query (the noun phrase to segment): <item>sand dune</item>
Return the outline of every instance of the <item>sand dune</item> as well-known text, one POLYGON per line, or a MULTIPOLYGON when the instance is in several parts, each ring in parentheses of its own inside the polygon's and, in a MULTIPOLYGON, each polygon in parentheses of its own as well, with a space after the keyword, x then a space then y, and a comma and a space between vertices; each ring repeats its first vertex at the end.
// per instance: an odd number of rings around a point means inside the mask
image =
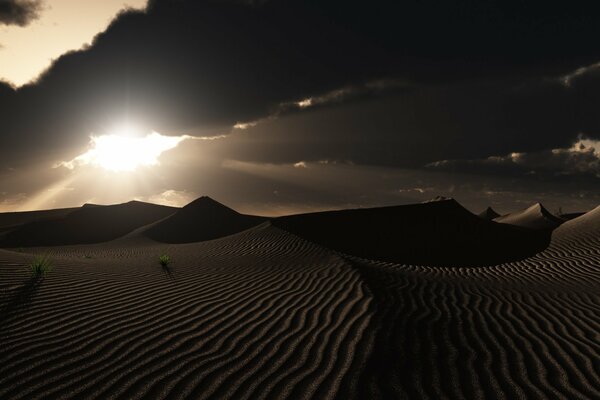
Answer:
POLYGON ((58 259, 55 271, 39 283, 29 282, 20 266, 29 257, 16 253, 2 252, 0 270, 4 292, 0 335, 3 345, 0 351, 0 398, 197 398, 243 398, 329 397, 348 389, 366 351, 363 335, 369 321, 369 297, 358 273, 341 258, 325 250, 272 227, 263 227, 221 240, 169 247, 174 262, 168 274, 156 264, 156 258, 168 245, 149 244, 138 257, 88 260, 66 257, 58 259))
MULTIPOLYGON (((388 263, 343 255, 287 232, 267 222, 243 232, 215 240, 185 244, 162 244, 140 236, 101 244, 44 248, 31 251, 51 254, 56 268, 43 279, 30 279, 25 268, 32 254, 0 250, 0 399, 161 399, 257 399, 396 399, 535 398, 600 399, 600 306, 600 207, 555 229, 547 249, 527 259, 493 266, 464 268, 388 263), (163 252, 172 256, 172 265, 162 269, 155 260, 163 252)), ((445 214, 457 206, 443 202, 426 204, 445 214)))
POLYGON ((487 209, 478 214, 479 217, 488 220, 493 220, 496 218, 500 217, 500 214, 495 211, 492 207, 488 207, 487 209))
POLYGON ((563 220, 553 215, 540 203, 536 203, 526 209, 499 217, 494 219, 495 222, 523 227, 533 229, 554 229, 564 222, 563 220))
POLYGON ((583 212, 574 212, 572 213, 567 213, 558 215, 559 218, 565 221, 568 221, 579 217, 587 213, 583 212))
POLYGON ((461 270, 366 263, 356 263, 375 298, 376 310, 371 322, 378 327, 378 338, 358 387, 363 389, 357 398, 366 398, 375 387, 378 398, 542 398, 591 399, 600 397, 600 380, 599 376, 600 343, 597 339, 600 322, 598 286, 600 277, 600 207, 592 213, 564 224, 555 231, 550 246, 543 252, 527 260, 492 267, 461 270))
POLYGON ((47 219, 52 219, 64 217, 71 212, 76 210, 79 208, 66 208, 64 209, 45 210, 37 211, 14 212, 0 213, 0 234, 12 230, 21 225, 35 221, 47 219))
POLYGON ((532 231, 507 225, 499 224, 481 219, 464 208, 453 199, 439 199, 435 201, 419 204, 380 208, 334 211, 289 216, 275 219, 272 224, 306 239, 344 253, 369 259, 423 265, 468 266, 488 265, 525 258, 538 252, 547 246, 550 237, 549 233, 532 231))
POLYGON ((264 222, 266 218, 241 214, 206 196, 193 201, 171 216, 147 229, 144 234, 148 237, 160 242, 169 243, 188 243, 215 239, 243 231, 264 222))
POLYGON ((27 247, 93 243, 109 241, 124 235, 137 228, 166 217, 174 213, 176 208, 134 201, 128 203, 106 206, 88 205, 75 210, 61 217, 40 220, 26 223, 10 231, 0 242, 1 247, 27 247))

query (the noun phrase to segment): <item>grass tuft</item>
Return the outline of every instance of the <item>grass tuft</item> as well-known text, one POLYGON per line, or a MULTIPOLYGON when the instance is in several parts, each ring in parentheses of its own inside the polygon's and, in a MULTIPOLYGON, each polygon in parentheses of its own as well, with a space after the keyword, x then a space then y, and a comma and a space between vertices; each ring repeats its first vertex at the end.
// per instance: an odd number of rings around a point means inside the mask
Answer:
POLYGON ((41 256, 36 256, 33 261, 29 266, 30 270, 32 276, 37 277, 43 277, 52 270, 52 264, 49 257, 46 255, 41 256))
POLYGON ((159 258, 159 263, 162 267, 166 267, 170 264, 171 260, 169 256, 167 255, 161 255, 159 258))

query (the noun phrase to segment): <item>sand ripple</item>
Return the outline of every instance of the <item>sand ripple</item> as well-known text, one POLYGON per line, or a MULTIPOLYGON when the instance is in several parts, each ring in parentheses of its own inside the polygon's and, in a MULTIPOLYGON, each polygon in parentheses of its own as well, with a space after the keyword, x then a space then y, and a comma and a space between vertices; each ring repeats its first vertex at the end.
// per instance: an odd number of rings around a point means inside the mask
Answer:
POLYGON ((103 399, 214 398, 249 399, 312 398, 405 399, 535 398, 600 399, 600 208, 558 227, 547 250, 525 260, 488 267, 424 267, 377 262, 345 256, 296 237, 267 223, 231 237, 200 243, 169 245, 134 238, 101 245, 52 248, 55 270, 43 280, 29 279, 24 267, 32 255, 7 251, 0 251, 0 399, 99 398, 103 399), (156 260, 165 251, 174 261, 169 269, 161 269, 156 260))

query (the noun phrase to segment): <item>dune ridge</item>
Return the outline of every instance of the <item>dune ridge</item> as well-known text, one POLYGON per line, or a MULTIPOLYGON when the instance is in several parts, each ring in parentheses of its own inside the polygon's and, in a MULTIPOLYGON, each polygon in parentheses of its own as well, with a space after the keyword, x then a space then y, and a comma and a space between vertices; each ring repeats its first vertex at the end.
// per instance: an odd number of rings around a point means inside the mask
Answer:
POLYGON ((0 213, 0 234, 5 233, 16 228, 21 225, 35 221, 46 219, 52 219, 64 217, 71 212, 76 210, 79 208, 68 208, 48 210, 32 211, 28 211, 10 212, 0 213))
POLYGON ((471 266, 490 265, 522 259, 542 251, 548 245, 550 238, 549 232, 534 231, 520 227, 488 221, 471 213, 453 199, 437 198, 426 203, 386 207, 321 212, 280 217, 273 220, 274 225, 306 239, 343 253, 369 259, 410 264, 444 266, 471 266))
POLYGON ((550 213, 541 203, 537 203, 523 210, 519 211, 495 218, 494 221, 500 223, 518 226, 533 229, 554 229, 565 221, 550 213))
POLYGON ((259 224, 267 220, 266 218, 241 214, 206 196, 203 196, 187 205, 168 218, 153 225, 144 231, 144 235, 159 242, 170 243, 189 243, 215 239, 243 231, 259 224))
POLYGON ((372 321, 379 327, 380 333, 359 387, 364 389, 359 398, 369 395, 372 388, 378 389, 375 398, 563 398, 591 399, 600 396, 599 364, 600 344, 595 340, 600 324, 597 287, 600 281, 600 207, 593 211, 558 228, 549 247, 541 253, 527 260, 490 267, 463 269, 409 266, 354 260, 374 295, 377 309, 372 321))
POLYGON ((184 244, 161 244, 142 235, 100 244, 28 249, 35 254, 51 253, 56 265, 54 271, 43 279, 31 279, 24 268, 34 254, 0 249, 0 399, 166 399, 277 399, 550 398, 591 399, 600 397, 600 342, 596 339, 600 328, 600 207, 555 229, 547 249, 526 259, 483 267, 423 266, 371 260, 343 254, 307 240, 266 222, 245 231, 215 240, 184 244), (156 257, 166 252, 173 258, 172 266, 161 268, 156 257))
POLYGON ((496 218, 500 217, 501 215, 495 211, 492 207, 487 207, 486 209, 478 214, 479 217, 488 220, 493 220, 496 218))
POLYGON ((23 224, 7 233, 4 238, 0 239, 0 247, 17 247, 50 246, 96 243, 110 241, 126 234, 135 229, 166 217, 174 213, 177 208, 135 201, 131 201, 123 204, 100 206, 94 205, 82 207, 57 218, 37 220, 23 224))

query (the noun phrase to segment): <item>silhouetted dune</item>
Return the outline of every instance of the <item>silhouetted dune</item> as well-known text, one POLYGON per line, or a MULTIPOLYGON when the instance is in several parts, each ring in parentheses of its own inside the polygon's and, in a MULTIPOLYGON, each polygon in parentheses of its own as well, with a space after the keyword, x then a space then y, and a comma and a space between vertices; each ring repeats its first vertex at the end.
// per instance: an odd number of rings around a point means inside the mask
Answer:
POLYGON ((17 226, 36 221, 47 219, 53 219, 62 217, 80 208, 65 208, 63 209, 59 209, 35 211, 15 212, 0 213, 0 233, 15 229, 17 226))
MULTIPOLYGON (((183 244, 164 244, 141 237, 90 245, 31 248, 36 254, 49 254, 55 264, 52 272, 42 279, 32 279, 25 268, 34 255, 0 249, 0 398, 5 399, 340 399, 580 399, 600 399, 600 377, 596 360, 600 359, 598 293, 600 273, 600 207, 553 230, 550 245, 540 253, 517 262, 477 268, 404 265, 343 256, 268 223, 216 240, 183 244), (167 272, 156 262, 159 254, 168 254, 173 261, 167 272)), ((416 214, 406 230, 419 220, 427 232, 434 232, 432 219, 470 224, 469 219, 510 232, 545 233, 482 220, 450 200, 414 206, 340 212, 349 221, 336 230, 374 227, 355 215, 359 212, 376 213, 376 223, 399 225, 393 215, 416 214)), ((276 219, 275 223, 296 218, 314 217, 310 214, 276 219)), ((333 228, 325 223, 320 227, 330 234, 333 228)), ((433 238, 446 237, 442 228, 433 238)))
POLYGON ((563 220, 553 215, 540 203, 537 203, 523 210, 508 214, 494 219, 495 222, 533 229, 554 229, 564 222, 563 220))
POLYGON ((211 240, 243 231, 264 222, 267 218, 241 214, 208 197, 203 196, 187 205, 168 218, 153 225, 142 234, 158 242, 170 243, 187 243, 211 240))
POLYGON ((79 208, 61 217, 30 222, 22 225, 7 233, 0 243, 2 247, 54 246, 59 245, 85 244, 103 242, 115 239, 128 233, 135 229, 166 217, 174 213, 176 208, 134 201, 122 204, 103 206, 91 205, 79 208))
POLYGON ((104 205, 101 205, 93 203, 84 203, 82 206, 82 208, 89 208, 104 207, 104 205))
POLYGON ((273 224, 303 238, 344 253, 369 259, 420 265, 467 266, 489 265, 521 259, 539 252, 547 246, 550 236, 547 232, 533 231, 518 227, 500 224, 482 219, 465 209, 453 199, 444 199, 420 204, 390 207, 323 212, 282 217, 273 220, 273 224))
POLYGON ((487 209, 478 214, 479 217, 488 220, 492 220, 500 216, 500 214, 498 213, 490 207, 487 207, 487 209))

